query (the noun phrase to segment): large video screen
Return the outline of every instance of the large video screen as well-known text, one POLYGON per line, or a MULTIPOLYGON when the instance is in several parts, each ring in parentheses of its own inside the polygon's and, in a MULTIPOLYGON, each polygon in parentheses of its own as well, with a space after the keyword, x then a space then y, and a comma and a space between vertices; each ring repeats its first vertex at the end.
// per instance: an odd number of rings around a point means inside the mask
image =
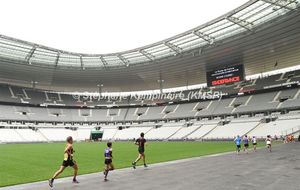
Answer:
POLYGON ((236 82, 239 82, 244 80, 244 67, 241 63, 240 65, 236 65, 227 67, 225 68, 213 70, 206 73, 207 82, 207 86, 211 87, 212 86, 216 86, 220 85, 229 84, 236 82))

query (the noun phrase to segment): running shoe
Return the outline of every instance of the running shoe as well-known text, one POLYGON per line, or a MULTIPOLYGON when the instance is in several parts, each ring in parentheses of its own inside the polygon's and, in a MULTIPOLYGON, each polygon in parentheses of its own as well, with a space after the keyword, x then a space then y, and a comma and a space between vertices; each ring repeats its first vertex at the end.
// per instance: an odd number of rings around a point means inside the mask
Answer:
POLYGON ((133 169, 136 169, 136 163, 133 162, 132 165, 133 169))
POLYGON ((53 188, 53 184, 54 180, 53 179, 49 179, 48 182, 49 182, 49 186, 52 188, 53 188))

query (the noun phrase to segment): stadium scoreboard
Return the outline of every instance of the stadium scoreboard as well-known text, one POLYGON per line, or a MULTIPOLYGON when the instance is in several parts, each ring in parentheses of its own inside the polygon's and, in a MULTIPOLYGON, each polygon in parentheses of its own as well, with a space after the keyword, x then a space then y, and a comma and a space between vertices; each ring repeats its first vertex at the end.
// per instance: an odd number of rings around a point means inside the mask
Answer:
POLYGON ((237 65, 226 67, 227 68, 217 69, 213 70, 206 73, 207 83, 207 85, 208 87, 221 85, 227 84, 231 84, 235 82, 239 82, 244 80, 244 65, 240 64, 241 65, 237 65))

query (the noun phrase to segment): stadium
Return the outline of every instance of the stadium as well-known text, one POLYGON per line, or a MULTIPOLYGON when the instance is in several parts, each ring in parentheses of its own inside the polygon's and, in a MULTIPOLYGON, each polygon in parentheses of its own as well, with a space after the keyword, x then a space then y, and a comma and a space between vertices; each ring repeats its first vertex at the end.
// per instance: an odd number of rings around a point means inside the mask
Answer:
MULTIPOLYGON (((100 188, 113 189, 218 189, 280 189, 288 187, 299 189, 299 160, 300 120, 300 0, 250 0, 231 11, 201 25, 169 38, 133 49, 116 53, 100 54, 76 53, 5 35, 0 35, 0 190, 40 190, 49 189, 48 181, 61 163, 66 139, 71 136, 74 141, 74 158, 78 164, 78 184, 70 183, 73 170, 68 168, 54 183, 54 189, 80 189, 84 190, 100 188), (137 169, 131 169, 137 162, 132 163, 138 154, 136 143, 141 146, 139 139, 141 132, 146 136, 145 151, 148 167, 137 164, 137 169), (250 145, 249 152, 235 154, 237 136, 241 136, 245 145, 245 136, 250 145), (113 160, 116 170, 108 173, 109 181, 104 184, 102 171, 108 157, 113 160), (113 155, 102 157, 108 141, 113 145, 113 155), (268 138, 272 138, 274 146, 270 153, 265 149, 268 138), (258 140, 258 150, 252 152, 253 136, 258 140)), ((68 159, 73 156, 73 148, 71 153, 65 152, 68 159)))

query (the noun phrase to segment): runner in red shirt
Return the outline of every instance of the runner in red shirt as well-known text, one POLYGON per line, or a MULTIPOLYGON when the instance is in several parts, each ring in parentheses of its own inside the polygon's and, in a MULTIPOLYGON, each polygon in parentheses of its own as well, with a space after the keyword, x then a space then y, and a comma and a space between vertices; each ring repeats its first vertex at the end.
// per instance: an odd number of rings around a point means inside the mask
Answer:
POLYGON ((148 167, 147 166, 145 159, 145 147, 146 139, 144 137, 144 133, 141 133, 140 135, 140 139, 139 137, 135 142, 136 145, 138 145, 138 150, 139 154, 137 159, 132 163, 133 168, 136 169, 136 163, 142 159, 143 159, 144 167, 148 167))

